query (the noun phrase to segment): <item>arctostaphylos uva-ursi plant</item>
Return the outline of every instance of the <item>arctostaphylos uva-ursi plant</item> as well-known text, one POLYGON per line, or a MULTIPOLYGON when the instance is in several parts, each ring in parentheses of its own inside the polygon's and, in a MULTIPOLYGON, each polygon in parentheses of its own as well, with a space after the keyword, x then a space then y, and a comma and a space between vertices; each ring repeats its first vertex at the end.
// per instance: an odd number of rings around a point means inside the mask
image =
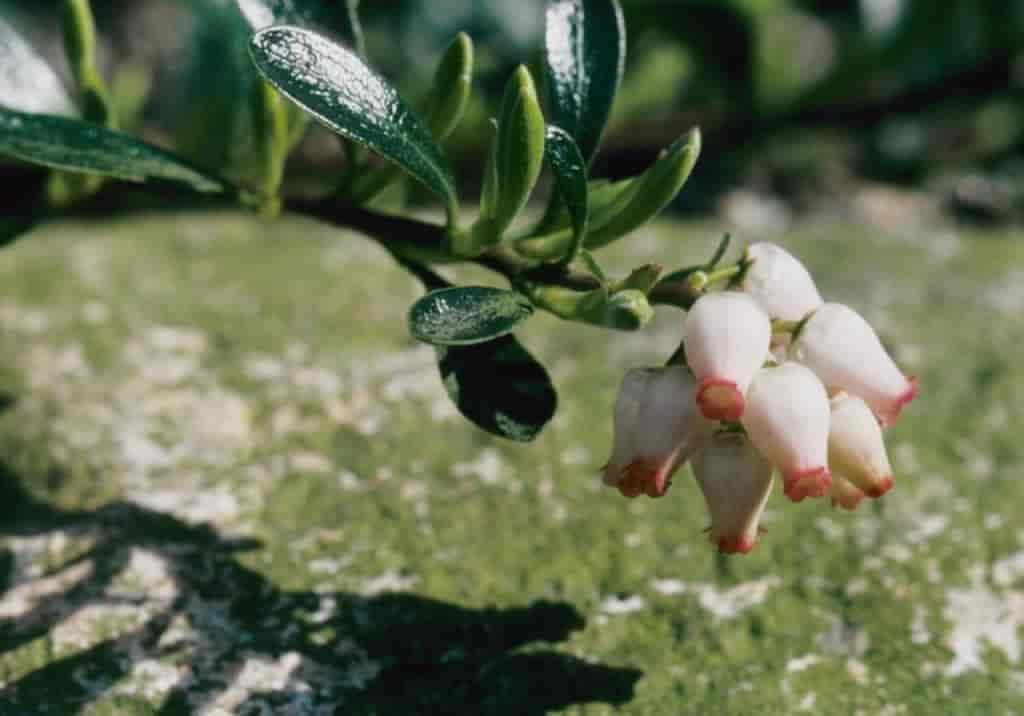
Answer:
POLYGON ((136 123, 140 101, 108 86, 97 59, 97 30, 89 0, 64 0, 62 26, 72 89, 22 31, 15 4, 0 5, 0 155, 51 170, 37 192, 26 192, 0 219, 5 242, 53 216, 120 211, 127 181, 166 198, 199 193, 255 211, 271 221, 284 209, 362 233, 387 249, 426 289, 407 314, 412 336, 436 348, 440 377, 459 411, 477 427, 507 439, 528 443, 556 412, 557 397, 546 370, 512 335, 538 308, 564 319, 622 331, 640 330, 659 304, 686 310, 679 348, 663 366, 633 369, 625 375, 614 411, 615 439, 602 479, 628 497, 663 496, 674 473, 689 460, 710 510, 712 542, 723 552, 747 553, 757 541, 759 518, 778 470, 790 500, 829 496, 833 504, 852 510, 864 497, 880 498, 893 484, 881 432, 916 393, 916 383, 901 374, 864 318, 844 305, 824 302, 800 261, 773 244, 751 244, 734 262, 727 262, 728 236, 706 263, 669 272, 652 263, 616 273, 602 268, 594 254, 657 217, 683 187, 699 156, 701 136, 695 128, 669 146, 640 175, 611 182, 589 174, 625 68, 625 27, 618 0, 550 0, 538 78, 524 65, 509 76, 493 124, 476 216, 468 221, 443 144, 459 123, 473 91, 473 43, 460 33, 438 60, 432 82, 410 103, 369 64, 354 1, 280 0, 191 0, 207 7, 195 31, 221 58, 201 68, 204 82, 231 79, 232 92, 209 92, 206 102, 187 107, 188 116, 171 149, 157 147, 124 130, 136 123), (284 182, 286 159, 299 147, 312 119, 336 134, 347 158, 344 171, 317 197, 284 182), (383 193, 409 179, 434 196, 445 213, 438 224, 374 208, 383 193), (509 288, 452 284, 431 267, 460 261, 476 264, 506 278, 509 288), (545 210, 532 222, 522 215, 545 168, 553 186, 545 210))

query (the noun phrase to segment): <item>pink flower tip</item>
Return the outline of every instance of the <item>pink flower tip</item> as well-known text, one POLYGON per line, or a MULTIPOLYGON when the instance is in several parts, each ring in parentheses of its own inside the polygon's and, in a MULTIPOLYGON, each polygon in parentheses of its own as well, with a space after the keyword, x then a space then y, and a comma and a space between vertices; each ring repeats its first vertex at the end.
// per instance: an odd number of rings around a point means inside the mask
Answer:
POLYGON ((748 554, 754 547, 755 543, 754 539, 741 535, 739 536, 723 536, 719 538, 717 543, 718 549, 721 553, 730 554, 748 554))
POLYGON ((799 502, 808 497, 822 497, 827 493, 832 483, 832 477, 826 466, 819 466, 791 472, 784 475, 784 493, 792 502, 799 502))
POLYGON ((654 498, 665 496, 669 485, 667 478, 667 472, 655 465, 636 460, 626 467, 621 478, 616 485, 623 496, 630 498, 636 497, 642 493, 654 498))
POLYGON ((875 498, 880 498, 890 490, 892 489, 894 482, 892 476, 885 476, 879 480, 877 484, 873 485, 870 489, 865 491, 865 493, 868 497, 875 498))
POLYGON ((736 422, 740 419, 744 411, 745 399, 735 382, 720 378, 706 378, 701 381, 699 390, 696 399, 705 418, 713 420, 736 422))
POLYGON ((906 389, 894 400, 892 405, 886 413, 880 416, 880 420, 883 427, 888 427, 894 424, 897 420, 904 407, 915 399, 919 391, 919 383, 917 378, 910 378, 906 389))

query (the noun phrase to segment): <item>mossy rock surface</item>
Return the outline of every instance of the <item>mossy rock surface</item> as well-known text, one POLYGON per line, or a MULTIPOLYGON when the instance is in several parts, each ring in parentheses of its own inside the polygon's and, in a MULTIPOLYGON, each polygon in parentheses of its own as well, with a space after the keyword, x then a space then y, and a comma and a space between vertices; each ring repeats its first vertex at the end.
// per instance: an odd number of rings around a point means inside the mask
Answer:
MULTIPOLYGON (((559 415, 532 446, 501 442, 459 418, 438 377, 433 351, 405 335, 405 311, 420 289, 371 242, 294 217, 266 225, 241 214, 145 215, 109 222, 51 224, 0 253, 0 580, 0 714, 721 714, 1007 714, 1024 712, 1024 522, 1024 440, 1024 242, 1019 232, 977 234, 961 228, 897 233, 817 222, 774 238, 805 258, 827 296, 853 305, 874 321, 900 362, 921 379, 922 393, 889 435, 897 488, 852 514, 772 495, 760 544, 747 558, 720 558, 706 541, 702 496, 686 472, 663 500, 625 500, 595 477, 609 450, 611 403, 626 368, 662 362, 679 339, 680 313, 665 309, 644 333, 613 334, 537 315, 519 335, 549 367, 562 397, 559 415)), ((655 260, 673 268, 709 254, 721 225, 665 223, 612 250, 607 266, 655 260)))

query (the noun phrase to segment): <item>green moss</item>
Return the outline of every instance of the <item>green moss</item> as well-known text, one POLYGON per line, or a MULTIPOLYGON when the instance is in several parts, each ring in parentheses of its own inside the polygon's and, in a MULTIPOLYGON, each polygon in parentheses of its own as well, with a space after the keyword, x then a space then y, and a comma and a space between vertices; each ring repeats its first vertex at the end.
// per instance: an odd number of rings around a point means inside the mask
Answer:
MULTIPOLYGON (((799 227, 782 239, 809 263, 826 295, 849 303, 876 321, 901 362, 922 379, 923 394, 889 435, 898 487, 852 514, 772 496, 763 540, 748 558, 722 559, 706 544, 701 494, 683 473, 666 499, 628 501, 597 485, 596 474, 608 453, 610 404, 625 368, 663 360, 679 340, 679 313, 665 310, 643 334, 613 335, 538 315, 520 335, 551 370, 561 394, 561 413, 532 446, 502 443, 453 416, 429 351, 404 335, 404 314, 418 287, 372 244, 317 224, 289 218, 268 225, 234 214, 194 214, 45 227, 0 254, 0 390, 10 397, 0 418, 6 584, 0 628, 0 713, 167 714, 239 696, 232 708, 312 709, 329 703, 345 714, 490 713, 656 714, 927 713, 996 713, 1024 708, 1018 664, 990 638, 976 637, 978 666, 953 677, 951 591, 977 588, 1005 606, 1000 642, 1016 644, 1022 577, 990 568, 1021 551, 1016 505, 1024 498, 1019 406, 1024 398, 1020 276, 1024 247, 1018 235, 910 232, 901 237, 866 228, 831 225, 799 227), (19 613, 15 602, 49 573, 67 577, 76 558, 92 570, 19 613), (149 691, 133 668, 140 658, 181 667, 181 680, 149 691), (101 611, 95 632, 77 645, 62 632, 90 605, 101 611), (231 689, 245 660, 274 665, 279 678, 258 677, 239 693, 231 689), (176 617, 185 637, 165 636, 176 617)), ((719 226, 664 224, 608 251, 608 267, 658 259, 672 269, 709 254, 719 226)))

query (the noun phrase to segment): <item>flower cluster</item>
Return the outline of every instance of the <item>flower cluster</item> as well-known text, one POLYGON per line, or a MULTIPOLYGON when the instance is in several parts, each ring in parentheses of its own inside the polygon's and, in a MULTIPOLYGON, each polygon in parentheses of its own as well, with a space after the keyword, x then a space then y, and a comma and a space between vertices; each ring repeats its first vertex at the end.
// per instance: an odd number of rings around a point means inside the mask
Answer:
POLYGON ((882 434, 917 393, 916 381, 903 376, 866 320, 844 304, 824 302, 804 265, 776 244, 760 243, 749 246, 728 291, 705 292, 694 304, 685 319, 681 360, 665 367, 630 370, 624 378, 614 410, 614 447, 602 479, 628 497, 665 495, 673 474, 689 459, 711 516, 710 538, 723 553, 747 553, 753 548, 759 532, 759 520, 771 489, 775 469, 781 474, 785 495, 792 501, 829 496, 833 505, 852 510, 866 497, 879 498, 892 487, 893 478, 882 434))

